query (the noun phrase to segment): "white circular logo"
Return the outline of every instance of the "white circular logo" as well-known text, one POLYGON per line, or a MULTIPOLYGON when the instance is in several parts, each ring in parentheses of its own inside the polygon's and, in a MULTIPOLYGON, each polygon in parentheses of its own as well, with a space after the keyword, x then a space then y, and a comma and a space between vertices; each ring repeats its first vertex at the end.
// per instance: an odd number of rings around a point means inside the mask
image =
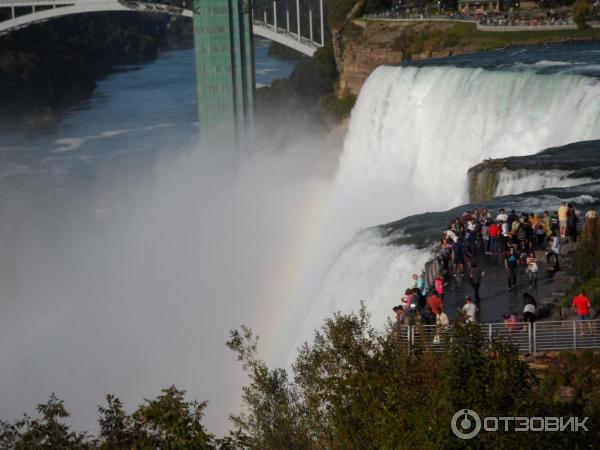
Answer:
POLYGON ((463 409, 456 412, 451 419, 451 429, 456 436, 462 439, 470 439, 476 436, 481 431, 481 420, 479 416, 475 411, 468 409, 463 409))

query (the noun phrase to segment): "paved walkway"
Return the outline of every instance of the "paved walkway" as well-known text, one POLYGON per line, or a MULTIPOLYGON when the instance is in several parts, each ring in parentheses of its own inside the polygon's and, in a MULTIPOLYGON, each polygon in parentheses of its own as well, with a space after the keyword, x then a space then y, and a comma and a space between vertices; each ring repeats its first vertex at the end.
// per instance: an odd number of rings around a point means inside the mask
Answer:
MULTIPOLYGON (((537 289, 530 289, 525 267, 520 265, 517 271, 517 286, 510 291, 508 289, 506 270, 500 257, 491 255, 482 255, 475 259, 485 273, 480 290, 481 303, 478 320, 482 322, 491 323, 502 322, 502 314, 513 312, 522 317, 523 312, 522 294, 527 291, 538 301, 538 308, 544 304, 554 301, 566 292, 568 281, 563 278, 555 283, 554 274, 547 271, 545 251, 539 250, 535 253, 538 260, 538 284, 537 289)), ((446 289, 445 302, 447 312, 452 316, 456 316, 459 308, 463 306, 465 295, 473 296, 473 290, 467 278, 463 280, 456 277, 446 289)), ((563 245, 561 253, 561 260, 568 258, 565 254, 575 250, 574 244, 563 245)))

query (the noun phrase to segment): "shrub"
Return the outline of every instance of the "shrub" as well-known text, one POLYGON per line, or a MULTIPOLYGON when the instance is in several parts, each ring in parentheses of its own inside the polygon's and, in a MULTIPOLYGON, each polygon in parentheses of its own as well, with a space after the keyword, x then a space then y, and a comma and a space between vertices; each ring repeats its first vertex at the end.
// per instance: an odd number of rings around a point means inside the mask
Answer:
POLYGON ((587 27, 587 20, 589 19, 590 11, 590 5, 587 0, 578 0, 573 4, 572 9, 573 19, 578 28, 582 29, 587 27))

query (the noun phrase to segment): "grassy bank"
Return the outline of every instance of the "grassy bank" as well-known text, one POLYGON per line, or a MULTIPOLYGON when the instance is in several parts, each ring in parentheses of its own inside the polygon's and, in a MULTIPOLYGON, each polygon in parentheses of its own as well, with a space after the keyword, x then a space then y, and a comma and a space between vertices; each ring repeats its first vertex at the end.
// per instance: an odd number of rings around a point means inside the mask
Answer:
POLYGON ((559 42, 575 40, 587 40, 600 39, 600 29, 590 28, 584 29, 562 30, 534 31, 497 32, 489 31, 481 31, 477 29, 475 24, 467 23, 459 23, 454 25, 449 33, 454 34, 458 40, 458 46, 472 47, 476 50, 484 50, 502 47, 509 45, 523 45, 552 42, 559 42))
POLYGON ((534 44, 593 40, 600 39, 600 29, 593 28, 564 30, 530 31, 498 32, 478 30, 475 23, 433 21, 395 22, 380 20, 369 20, 359 19, 366 28, 382 27, 390 30, 396 28, 399 33, 390 45, 396 50, 404 51, 409 55, 413 55, 423 52, 431 52, 449 50, 453 53, 468 53, 515 45, 530 45, 534 44))

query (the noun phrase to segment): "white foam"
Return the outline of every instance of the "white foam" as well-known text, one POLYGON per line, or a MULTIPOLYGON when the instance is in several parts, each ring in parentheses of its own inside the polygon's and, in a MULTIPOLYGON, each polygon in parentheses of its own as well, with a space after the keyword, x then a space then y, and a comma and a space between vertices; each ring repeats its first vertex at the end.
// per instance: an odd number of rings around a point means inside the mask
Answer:
POLYGON ((498 178, 498 185, 494 196, 513 195, 549 188, 557 188, 570 187, 593 182, 593 178, 584 177, 580 178, 571 178, 572 171, 554 170, 540 171, 520 169, 518 170, 510 170, 504 169, 500 171, 498 178))
POLYGON ((318 301, 314 304, 307 321, 310 324, 317 324, 325 317, 336 311, 347 313, 358 310, 362 300, 372 317, 374 324, 381 325, 391 313, 392 306, 399 304, 404 290, 411 285, 411 276, 417 268, 422 268, 432 255, 431 251, 417 249, 413 246, 401 246, 389 245, 390 238, 382 238, 375 230, 367 230, 358 234, 343 250, 330 270, 318 301))

